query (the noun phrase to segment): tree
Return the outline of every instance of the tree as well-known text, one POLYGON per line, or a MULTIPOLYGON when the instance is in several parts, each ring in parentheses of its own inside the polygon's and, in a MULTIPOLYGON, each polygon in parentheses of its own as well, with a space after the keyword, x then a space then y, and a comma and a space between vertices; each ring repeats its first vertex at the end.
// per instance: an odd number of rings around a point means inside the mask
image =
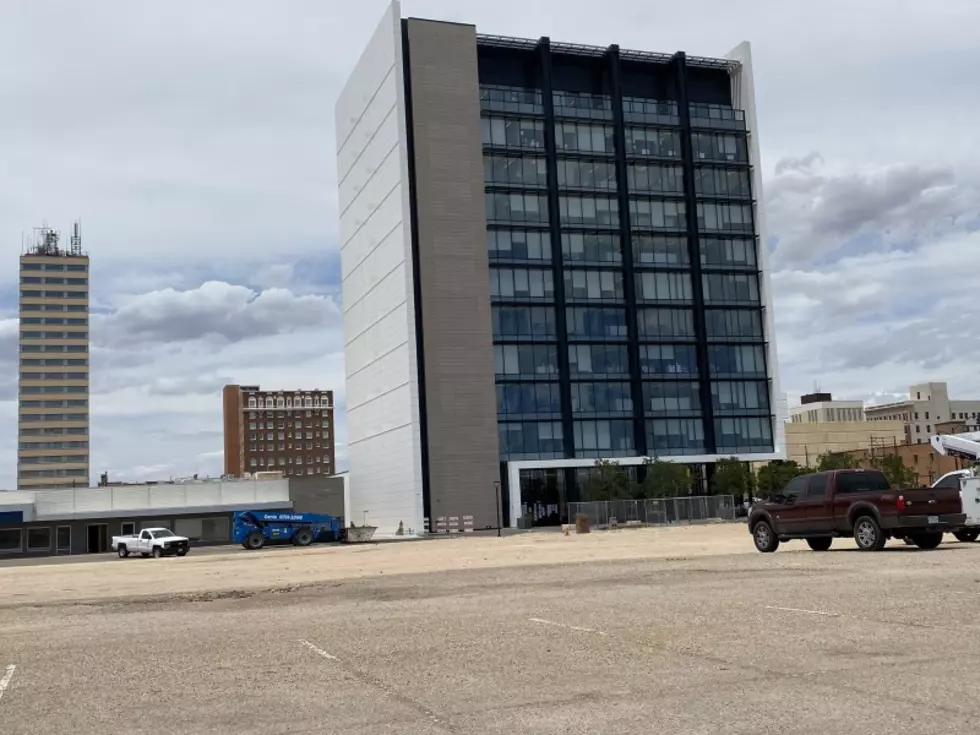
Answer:
POLYGON ((656 458, 646 458, 643 465, 645 473, 642 483, 636 487, 636 496, 640 498, 650 498, 677 497, 689 494, 691 485, 691 474, 688 466, 677 462, 667 461, 656 458))
POLYGON ((919 487, 920 483, 918 473, 914 468, 906 466, 898 455, 886 455, 872 458, 872 465, 884 473, 890 485, 897 488, 904 488, 919 487))
POLYGON ((628 473, 618 463, 606 460, 597 460, 590 471, 589 476, 583 486, 583 500, 600 501, 624 499, 630 496, 630 482, 628 473))
POLYGON ((757 473, 756 487, 760 496, 768 498, 782 490, 791 479, 808 471, 793 460, 784 461, 776 460, 760 468, 757 473))
POLYGON ((748 464, 736 458, 721 459, 716 463, 713 484, 713 489, 716 494, 731 495, 738 499, 751 494, 754 483, 754 478, 748 464))
POLYGON ((817 463, 817 471, 825 471, 843 469, 854 469, 859 467, 858 461, 853 455, 846 453, 839 453, 827 452, 818 456, 817 463))

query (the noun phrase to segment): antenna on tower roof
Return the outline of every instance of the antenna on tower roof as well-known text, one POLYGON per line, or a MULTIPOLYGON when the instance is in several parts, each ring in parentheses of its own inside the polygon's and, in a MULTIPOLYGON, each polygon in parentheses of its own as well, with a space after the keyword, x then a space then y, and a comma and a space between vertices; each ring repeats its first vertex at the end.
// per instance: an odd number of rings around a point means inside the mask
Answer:
POLYGON ((80 220, 74 221, 72 235, 70 241, 70 254, 73 255, 78 256, 82 255, 81 234, 81 225, 80 220))

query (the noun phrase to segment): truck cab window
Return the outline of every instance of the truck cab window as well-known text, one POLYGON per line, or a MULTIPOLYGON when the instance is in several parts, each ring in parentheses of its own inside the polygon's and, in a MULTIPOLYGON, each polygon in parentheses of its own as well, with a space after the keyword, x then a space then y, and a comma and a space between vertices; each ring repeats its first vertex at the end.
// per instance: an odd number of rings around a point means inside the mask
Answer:
POLYGON ((806 490, 807 482, 807 476, 801 476, 792 479, 784 488, 781 493, 784 496, 788 498, 793 497, 799 499, 803 497, 806 490))
POLYGON ((838 493, 886 492, 891 489, 885 476, 879 472, 843 472, 838 475, 838 493))
POLYGON ((807 486, 807 498, 818 498, 826 496, 827 490, 828 476, 823 473, 812 475, 807 486))

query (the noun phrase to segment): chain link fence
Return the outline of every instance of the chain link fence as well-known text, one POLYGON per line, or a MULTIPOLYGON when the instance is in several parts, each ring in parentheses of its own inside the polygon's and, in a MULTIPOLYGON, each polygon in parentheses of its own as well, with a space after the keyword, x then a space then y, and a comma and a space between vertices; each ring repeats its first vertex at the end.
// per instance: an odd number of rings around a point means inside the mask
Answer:
POLYGON ((675 523, 693 523, 713 521, 732 521, 736 520, 734 496, 729 495, 714 496, 697 496, 634 500, 617 500, 568 503, 568 521, 573 524, 578 515, 586 515, 591 527, 599 529, 626 525, 665 525, 675 523))

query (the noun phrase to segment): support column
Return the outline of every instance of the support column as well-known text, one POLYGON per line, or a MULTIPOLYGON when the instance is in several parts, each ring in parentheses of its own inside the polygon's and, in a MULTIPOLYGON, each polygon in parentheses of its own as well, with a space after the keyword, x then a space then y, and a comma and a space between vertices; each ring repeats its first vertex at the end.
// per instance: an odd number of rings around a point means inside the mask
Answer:
POLYGON ((686 54, 677 51, 672 60, 676 86, 680 121, 682 128, 681 139, 688 250, 691 270, 693 305, 693 317, 696 340, 696 354, 698 365, 701 408, 704 425, 705 452, 713 455, 716 451, 716 443, 711 391, 702 274, 697 215, 697 197, 695 183, 695 165, 687 81, 686 54))

